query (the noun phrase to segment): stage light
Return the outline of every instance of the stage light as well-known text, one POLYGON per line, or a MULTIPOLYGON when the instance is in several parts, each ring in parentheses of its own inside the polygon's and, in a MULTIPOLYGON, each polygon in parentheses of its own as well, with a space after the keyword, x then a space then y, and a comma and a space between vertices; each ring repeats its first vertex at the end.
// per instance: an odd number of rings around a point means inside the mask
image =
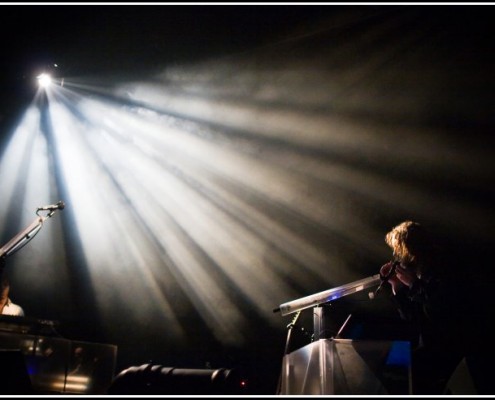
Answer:
POLYGON ((239 395, 245 393, 247 389, 247 380, 242 378, 240 372, 235 369, 185 369, 165 367, 160 365, 144 364, 145 365, 129 367, 120 372, 114 379, 108 390, 108 395, 239 395))
POLYGON ((47 88, 51 83, 52 81, 51 76, 45 73, 42 73, 37 77, 39 85, 43 88, 47 88))

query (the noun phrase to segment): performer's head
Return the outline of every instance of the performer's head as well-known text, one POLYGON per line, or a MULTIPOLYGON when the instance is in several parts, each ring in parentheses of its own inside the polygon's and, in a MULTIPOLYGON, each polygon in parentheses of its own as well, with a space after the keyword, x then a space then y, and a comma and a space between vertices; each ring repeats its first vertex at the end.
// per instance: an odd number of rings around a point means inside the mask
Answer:
POLYGON ((390 230, 385 237, 386 242, 392 250, 395 258, 406 264, 422 264, 429 256, 432 249, 431 246, 431 241, 427 232, 419 223, 411 221, 404 221, 390 230))

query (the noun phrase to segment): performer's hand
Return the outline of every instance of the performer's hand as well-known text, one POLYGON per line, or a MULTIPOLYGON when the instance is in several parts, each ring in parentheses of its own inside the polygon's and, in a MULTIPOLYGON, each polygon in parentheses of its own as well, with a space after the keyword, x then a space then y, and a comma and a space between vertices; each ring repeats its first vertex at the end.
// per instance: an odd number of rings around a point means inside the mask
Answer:
POLYGON ((384 277, 388 276, 393 266, 393 262, 391 261, 383 265, 380 269, 380 274, 383 278, 384 277))
MULTIPOLYGON (((397 292, 403 284, 398 278, 395 272, 388 278, 388 283, 391 285, 393 294, 396 294, 397 292)), ((394 262, 390 261, 382 266, 380 269, 380 274, 383 278, 384 277, 388 276, 393 268, 394 262)))

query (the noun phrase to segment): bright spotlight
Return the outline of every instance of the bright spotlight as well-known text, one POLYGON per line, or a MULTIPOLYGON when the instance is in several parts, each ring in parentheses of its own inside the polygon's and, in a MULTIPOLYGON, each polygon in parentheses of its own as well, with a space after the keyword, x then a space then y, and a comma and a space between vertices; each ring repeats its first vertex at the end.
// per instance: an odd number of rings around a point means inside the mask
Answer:
POLYGON ((47 73, 42 73, 37 77, 39 85, 44 88, 48 87, 51 83, 52 80, 51 79, 50 75, 46 74, 47 73))

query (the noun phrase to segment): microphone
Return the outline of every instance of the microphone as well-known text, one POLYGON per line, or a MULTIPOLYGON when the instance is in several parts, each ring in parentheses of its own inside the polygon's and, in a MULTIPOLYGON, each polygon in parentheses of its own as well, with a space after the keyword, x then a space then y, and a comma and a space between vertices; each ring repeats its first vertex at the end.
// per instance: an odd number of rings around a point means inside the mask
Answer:
POLYGON ((374 299, 378 294, 381 290, 383 286, 395 272, 396 268, 400 265, 400 261, 397 260, 393 262, 392 267, 389 272, 386 276, 381 276, 381 282, 377 289, 373 292, 369 292, 368 294, 370 299, 374 299))
POLYGON ((63 201, 59 201, 57 204, 53 205, 49 205, 37 208, 37 211, 43 210, 50 211, 54 211, 59 209, 62 210, 65 208, 65 205, 63 201))

